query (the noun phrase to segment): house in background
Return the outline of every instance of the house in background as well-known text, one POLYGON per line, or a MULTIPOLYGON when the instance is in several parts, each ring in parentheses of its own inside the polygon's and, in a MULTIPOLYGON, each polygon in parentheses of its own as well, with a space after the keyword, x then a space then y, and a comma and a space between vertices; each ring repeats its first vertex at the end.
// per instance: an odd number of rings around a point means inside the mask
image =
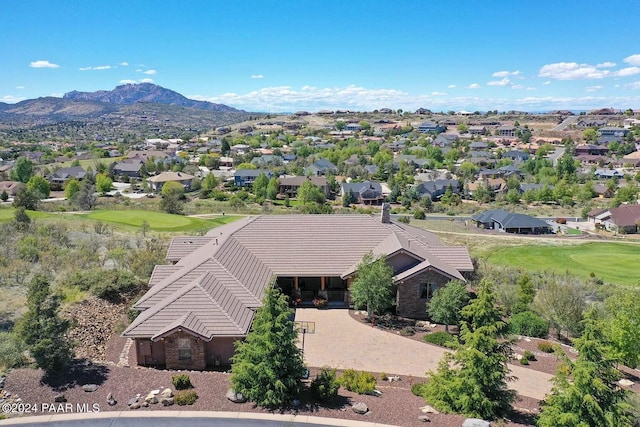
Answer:
POLYGON ((256 178, 261 174, 267 175, 267 178, 271 178, 274 174, 270 171, 265 169, 241 169, 235 171, 233 178, 234 178, 234 185, 238 187, 247 187, 252 186, 256 178))
POLYGON ((86 170, 80 166, 71 167, 61 168, 56 171, 49 176, 48 179, 52 186, 59 188, 62 188, 65 182, 72 178, 74 178, 79 181, 82 181, 86 176, 86 170))
POLYGON ((26 185, 24 183, 15 181, 0 181, 0 194, 6 192, 8 196, 13 197, 17 194, 20 189, 26 188, 26 185))
POLYGON ((352 183, 341 183, 341 197, 344 197, 350 190, 356 198, 356 203, 359 203, 367 205, 378 205, 384 201, 383 189, 379 182, 365 181, 366 182, 352 183))
POLYGON ((286 295, 306 303, 317 297, 327 299, 330 306, 345 307, 350 305, 350 287, 363 256, 368 253, 384 257, 393 269, 393 291, 396 295, 396 307, 398 315, 415 318, 426 318, 426 304, 435 291, 452 280, 466 281, 465 276, 474 270, 467 248, 444 246, 434 234, 422 229, 390 221, 390 205, 384 205, 381 219, 366 215, 282 215, 247 217, 214 229, 203 237, 182 237, 174 239, 169 248, 168 259, 179 260, 173 264, 156 266, 150 280, 150 289, 133 306, 142 313, 126 328, 122 335, 135 341, 137 365, 153 365, 174 369, 204 369, 209 366, 229 364, 234 352, 234 342, 245 338, 249 331, 255 311, 260 306, 265 290, 274 283, 286 295))
POLYGON ((327 159, 322 158, 317 160, 312 164, 304 169, 305 175, 319 176, 323 176, 329 174, 333 174, 337 173, 337 167, 327 159))
POLYGON ((592 209, 587 215, 588 221, 597 224, 601 224, 606 230, 624 234, 633 234, 638 233, 640 220, 640 205, 636 204, 631 204, 627 205, 621 205, 617 208, 601 209, 592 209))
POLYGON ((416 187, 417 192, 419 193, 421 197, 429 197, 433 201, 439 200, 445 193, 450 186, 453 194, 460 194, 460 185, 458 180, 450 179, 438 179, 436 180, 428 181, 420 183, 416 187))
POLYGON ((552 232, 552 227, 546 222, 537 218, 522 214, 508 212, 500 209, 486 211, 480 214, 473 215, 472 220, 478 227, 496 230, 509 233, 522 234, 547 234, 552 232))
POLYGON ((114 175, 119 176, 125 176, 131 178, 141 178, 141 170, 143 163, 141 159, 126 159, 120 162, 116 162, 113 166, 113 171, 114 175))
POLYGON ((438 134, 444 132, 446 132, 447 128, 446 126, 432 122, 428 121, 425 121, 418 126, 418 132, 421 133, 431 133, 438 134))
POLYGON ((296 198, 299 188, 304 182, 309 180, 314 185, 320 188, 325 196, 325 197, 329 197, 329 186, 326 177, 310 176, 311 177, 302 176, 293 176, 291 177, 282 177, 278 179, 278 194, 286 196, 290 198, 296 198))
POLYGON ((163 186, 168 182, 176 182, 184 186, 185 190, 188 191, 190 190, 191 186, 194 176, 183 172, 174 172, 163 172, 147 179, 152 191, 157 193, 161 192, 163 186))

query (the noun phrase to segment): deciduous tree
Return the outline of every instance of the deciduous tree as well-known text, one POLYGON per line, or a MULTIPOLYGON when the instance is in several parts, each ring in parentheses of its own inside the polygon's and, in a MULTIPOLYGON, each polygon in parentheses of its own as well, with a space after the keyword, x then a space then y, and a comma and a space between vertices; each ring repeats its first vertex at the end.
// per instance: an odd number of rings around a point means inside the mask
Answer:
POLYGON ((232 360, 232 372, 230 380, 235 391, 241 393, 251 401, 260 406, 273 409, 289 404, 299 391, 302 378, 305 372, 301 351, 296 347, 297 335, 292 318, 292 311, 289 307, 287 297, 274 287, 270 287, 266 290, 261 306, 257 309, 250 332, 245 341, 236 341, 236 353, 232 360))
POLYGON ((393 271, 391 267, 383 257, 375 258, 372 253, 367 253, 357 267, 356 277, 350 287, 351 297, 356 306, 366 306, 369 320, 373 322, 375 313, 380 313, 387 308, 393 303, 392 286, 392 281, 393 271))
POLYGON ((10 176, 12 180, 27 183, 34 173, 34 165, 32 161, 25 157, 19 157, 16 163, 11 171, 10 176))
POLYGON ((27 183, 27 189, 32 192, 38 195, 39 198, 42 199, 48 198, 50 194, 50 189, 49 182, 44 178, 38 175, 33 175, 27 183))
POLYGON ((469 295, 464 284, 458 281, 453 281, 442 287, 436 290, 433 295, 427 306, 427 311, 432 320, 438 323, 444 323, 446 332, 449 332, 449 325, 457 325, 460 319, 460 310, 469 302, 469 295))

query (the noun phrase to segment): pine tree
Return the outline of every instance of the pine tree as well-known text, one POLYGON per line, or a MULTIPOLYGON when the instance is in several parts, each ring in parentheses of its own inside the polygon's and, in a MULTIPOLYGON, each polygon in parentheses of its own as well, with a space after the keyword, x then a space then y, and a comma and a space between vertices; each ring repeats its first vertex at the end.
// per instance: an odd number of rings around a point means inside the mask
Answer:
POLYGON ((232 372, 230 380, 235 391, 241 393, 251 401, 262 407, 275 408, 287 405, 299 391, 302 377, 306 370, 303 363, 301 351, 296 347, 297 335, 292 318, 292 310, 288 307, 288 298, 272 286, 266 291, 261 307, 257 309, 251 330, 245 341, 236 343, 236 353, 232 360, 232 372))
POLYGON ((51 293, 49 282, 47 277, 43 275, 37 275, 30 281, 27 297, 28 310, 19 322, 17 329, 18 334, 27 346, 37 365, 43 369, 47 375, 63 368, 71 359, 71 348, 65 336, 69 323, 58 316, 59 306, 59 299, 51 293))
POLYGON ((507 381, 514 379, 509 374, 507 364, 511 356, 510 345, 503 338, 507 332, 507 324, 502 321, 503 313, 496 305, 496 298, 489 283, 483 281, 479 286, 477 297, 461 310, 462 317, 466 320, 461 323, 460 342, 455 353, 448 353, 441 361, 436 372, 428 372, 429 380, 423 390, 423 398, 444 413, 459 413, 468 416, 489 419, 503 416, 508 412, 515 397, 515 392, 507 388, 507 381))
POLYGON ((585 314, 583 335, 575 340, 575 346, 579 353, 578 358, 573 362, 567 357, 563 355, 564 363, 559 367, 554 380, 554 386, 550 395, 546 398, 537 424, 541 427, 623 427, 634 425, 629 406, 626 402, 628 392, 617 385, 617 381, 621 378, 621 374, 615 367, 615 361, 606 355, 603 335, 596 321, 594 309, 589 309, 585 314))

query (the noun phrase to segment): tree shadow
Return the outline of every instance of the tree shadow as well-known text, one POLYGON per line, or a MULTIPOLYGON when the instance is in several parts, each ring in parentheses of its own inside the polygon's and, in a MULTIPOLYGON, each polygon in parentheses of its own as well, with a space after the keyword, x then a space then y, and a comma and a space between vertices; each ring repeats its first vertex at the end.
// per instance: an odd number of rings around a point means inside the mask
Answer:
POLYGON ((97 365, 92 363, 87 359, 74 359, 68 364, 64 370, 44 374, 40 382, 44 385, 50 386, 56 391, 61 392, 79 386, 90 384, 102 385, 107 380, 110 369, 104 365, 97 365))

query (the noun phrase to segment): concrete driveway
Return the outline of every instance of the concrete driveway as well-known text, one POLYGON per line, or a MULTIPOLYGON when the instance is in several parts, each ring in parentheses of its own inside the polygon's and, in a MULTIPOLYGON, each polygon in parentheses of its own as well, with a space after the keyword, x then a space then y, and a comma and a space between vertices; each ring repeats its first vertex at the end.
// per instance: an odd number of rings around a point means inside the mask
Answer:
MULTIPOLYGON (((352 369, 406 376, 424 377, 427 370, 436 370, 438 363, 445 353, 443 348, 414 340, 375 328, 352 319, 347 309, 335 309, 319 310, 315 308, 298 308, 296 312, 295 321, 315 322, 315 333, 304 333, 304 354, 307 365, 313 367, 327 366, 340 369, 352 369)), ((519 379, 509 385, 521 395, 541 400, 551 389, 551 375, 515 365, 509 365, 512 372, 519 379)), ((299 346, 302 347, 302 332, 299 346)))

